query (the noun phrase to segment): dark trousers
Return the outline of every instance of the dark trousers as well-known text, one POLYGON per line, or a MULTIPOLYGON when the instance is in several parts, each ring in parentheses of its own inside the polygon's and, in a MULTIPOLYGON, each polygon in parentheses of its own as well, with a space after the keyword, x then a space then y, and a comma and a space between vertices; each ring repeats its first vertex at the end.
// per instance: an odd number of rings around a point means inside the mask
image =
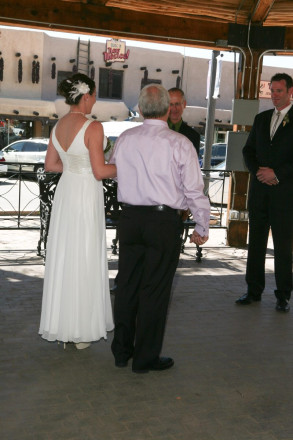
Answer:
POLYGON ((114 311, 115 330, 112 345, 112 351, 116 360, 127 360, 133 356, 133 369, 143 369, 149 367, 159 356, 161 351, 172 284, 174 276, 178 263, 180 252, 183 229, 181 217, 174 211, 159 212, 136 208, 125 208, 120 217, 119 230, 120 234, 118 288, 115 296, 114 311))
POLYGON ((254 197, 250 202, 249 209, 249 238, 246 280, 248 287, 248 293, 255 295, 261 295, 265 287, 265 264, 268 236, 271 227, 274 248, 274 254, 276 289, 275 294, 278 299, 290 299, 292 287, 292 253, 293 231, 293 218, 291 206, 292 201, 289 199, 287 204, 282 204, 278 203, 278 198, 272 191, 268 191, 266 195, 261 198, 254 197))

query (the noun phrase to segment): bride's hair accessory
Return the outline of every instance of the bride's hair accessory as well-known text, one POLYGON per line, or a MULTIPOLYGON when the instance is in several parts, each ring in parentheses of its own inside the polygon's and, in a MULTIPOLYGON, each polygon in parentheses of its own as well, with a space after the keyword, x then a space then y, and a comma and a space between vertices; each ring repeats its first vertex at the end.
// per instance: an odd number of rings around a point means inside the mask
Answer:
MULTIPOLYGON (((72 89, 69 93, 69 96, 70 94, 72 100, 75 100, 79 95, 83 95, 90 92, 90 88, 86 83, 79 81, 77 81, 77 82, 73 84, 72 89)), ((68 82, 70 82, 69 80, 68 82)))

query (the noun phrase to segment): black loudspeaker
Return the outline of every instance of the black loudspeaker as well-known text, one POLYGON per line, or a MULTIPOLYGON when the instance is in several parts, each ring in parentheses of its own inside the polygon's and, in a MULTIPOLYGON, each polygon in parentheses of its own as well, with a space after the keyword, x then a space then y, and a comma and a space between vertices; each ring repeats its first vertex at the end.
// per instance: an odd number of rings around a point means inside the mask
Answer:
POLYGON ((229 24, 228 37, 228 46, 236 46, 246 48, 249 46, 253 49, 284 49, 285 33, 286 29, 285 27, 267 26, 251 25, 250 28, 249 41, 248 38, 248 33, 249 29, 248 25, 229 24))

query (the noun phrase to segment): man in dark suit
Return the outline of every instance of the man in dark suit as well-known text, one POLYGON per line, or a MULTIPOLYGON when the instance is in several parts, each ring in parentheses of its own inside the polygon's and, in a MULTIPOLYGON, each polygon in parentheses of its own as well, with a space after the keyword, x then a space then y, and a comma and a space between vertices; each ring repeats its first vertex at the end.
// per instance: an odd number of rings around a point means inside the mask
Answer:
POLYGON ((170 128, 186 136, 193 144, 199 156, 200 142, 200 137, 199 133, 189 126, 182 119, 182 115, 184 110, 186 106, 186 101, 184 93, 181 89, 177 88, 172 88, 168 90, 170 98, 170 112, 168 120, 169 129, 170 128))
POLYGON ((265 260, 268 236, 271 229, 274 246, 275 276, 276 286, 275 295, 277 299, 276 310, 282 312, 288 312, 292 286, 292 254, 293 232, 293 109, 290 101, 293 91, 293 82, 291 77, 284 73, 278 73, 271 78, 270 88, 271 92, 271 98, 275 108, 261 113, 256 116, 253 126, 243 150, 244 159, 251 175, 248 204, 249 212, 249 237, 248 254, 246 274, 247 292, 236 301, 237 304, 246 305, 261 300, 261 296, 265 286, 265 260))

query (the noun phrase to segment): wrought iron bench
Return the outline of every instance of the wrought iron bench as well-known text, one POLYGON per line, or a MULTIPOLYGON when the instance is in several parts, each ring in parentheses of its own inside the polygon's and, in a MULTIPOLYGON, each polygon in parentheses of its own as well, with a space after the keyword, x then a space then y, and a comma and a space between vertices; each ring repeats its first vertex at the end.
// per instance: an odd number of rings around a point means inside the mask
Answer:
MULTIPOLYGON (((39 181, 40 191, 40 237, 37 248, 38 255, 45 257, 47 240, 49 228, 52 205, 57 184, 60 178, 61 174, 50 173, 46 173, 46 179, 39 181)), ((116 255, 117 253, 119 237, 119 217, 121 210, 121 206, 117 199, 117 183, 111 179, 103 179, 105 215, 105 219, 106 229, 115 229, 116 233, 111 246, 112 250, 112 254, 116 255)), ((195 223, 192 218, 188 217, 184 222, 184 232, 182 242, 181 252, 184 253, 185 244, 188 237, 189 229, 194 229, 195 223)), ((202 249, 197 245, 196 261, 200 263, 202 256, 202 249)))

